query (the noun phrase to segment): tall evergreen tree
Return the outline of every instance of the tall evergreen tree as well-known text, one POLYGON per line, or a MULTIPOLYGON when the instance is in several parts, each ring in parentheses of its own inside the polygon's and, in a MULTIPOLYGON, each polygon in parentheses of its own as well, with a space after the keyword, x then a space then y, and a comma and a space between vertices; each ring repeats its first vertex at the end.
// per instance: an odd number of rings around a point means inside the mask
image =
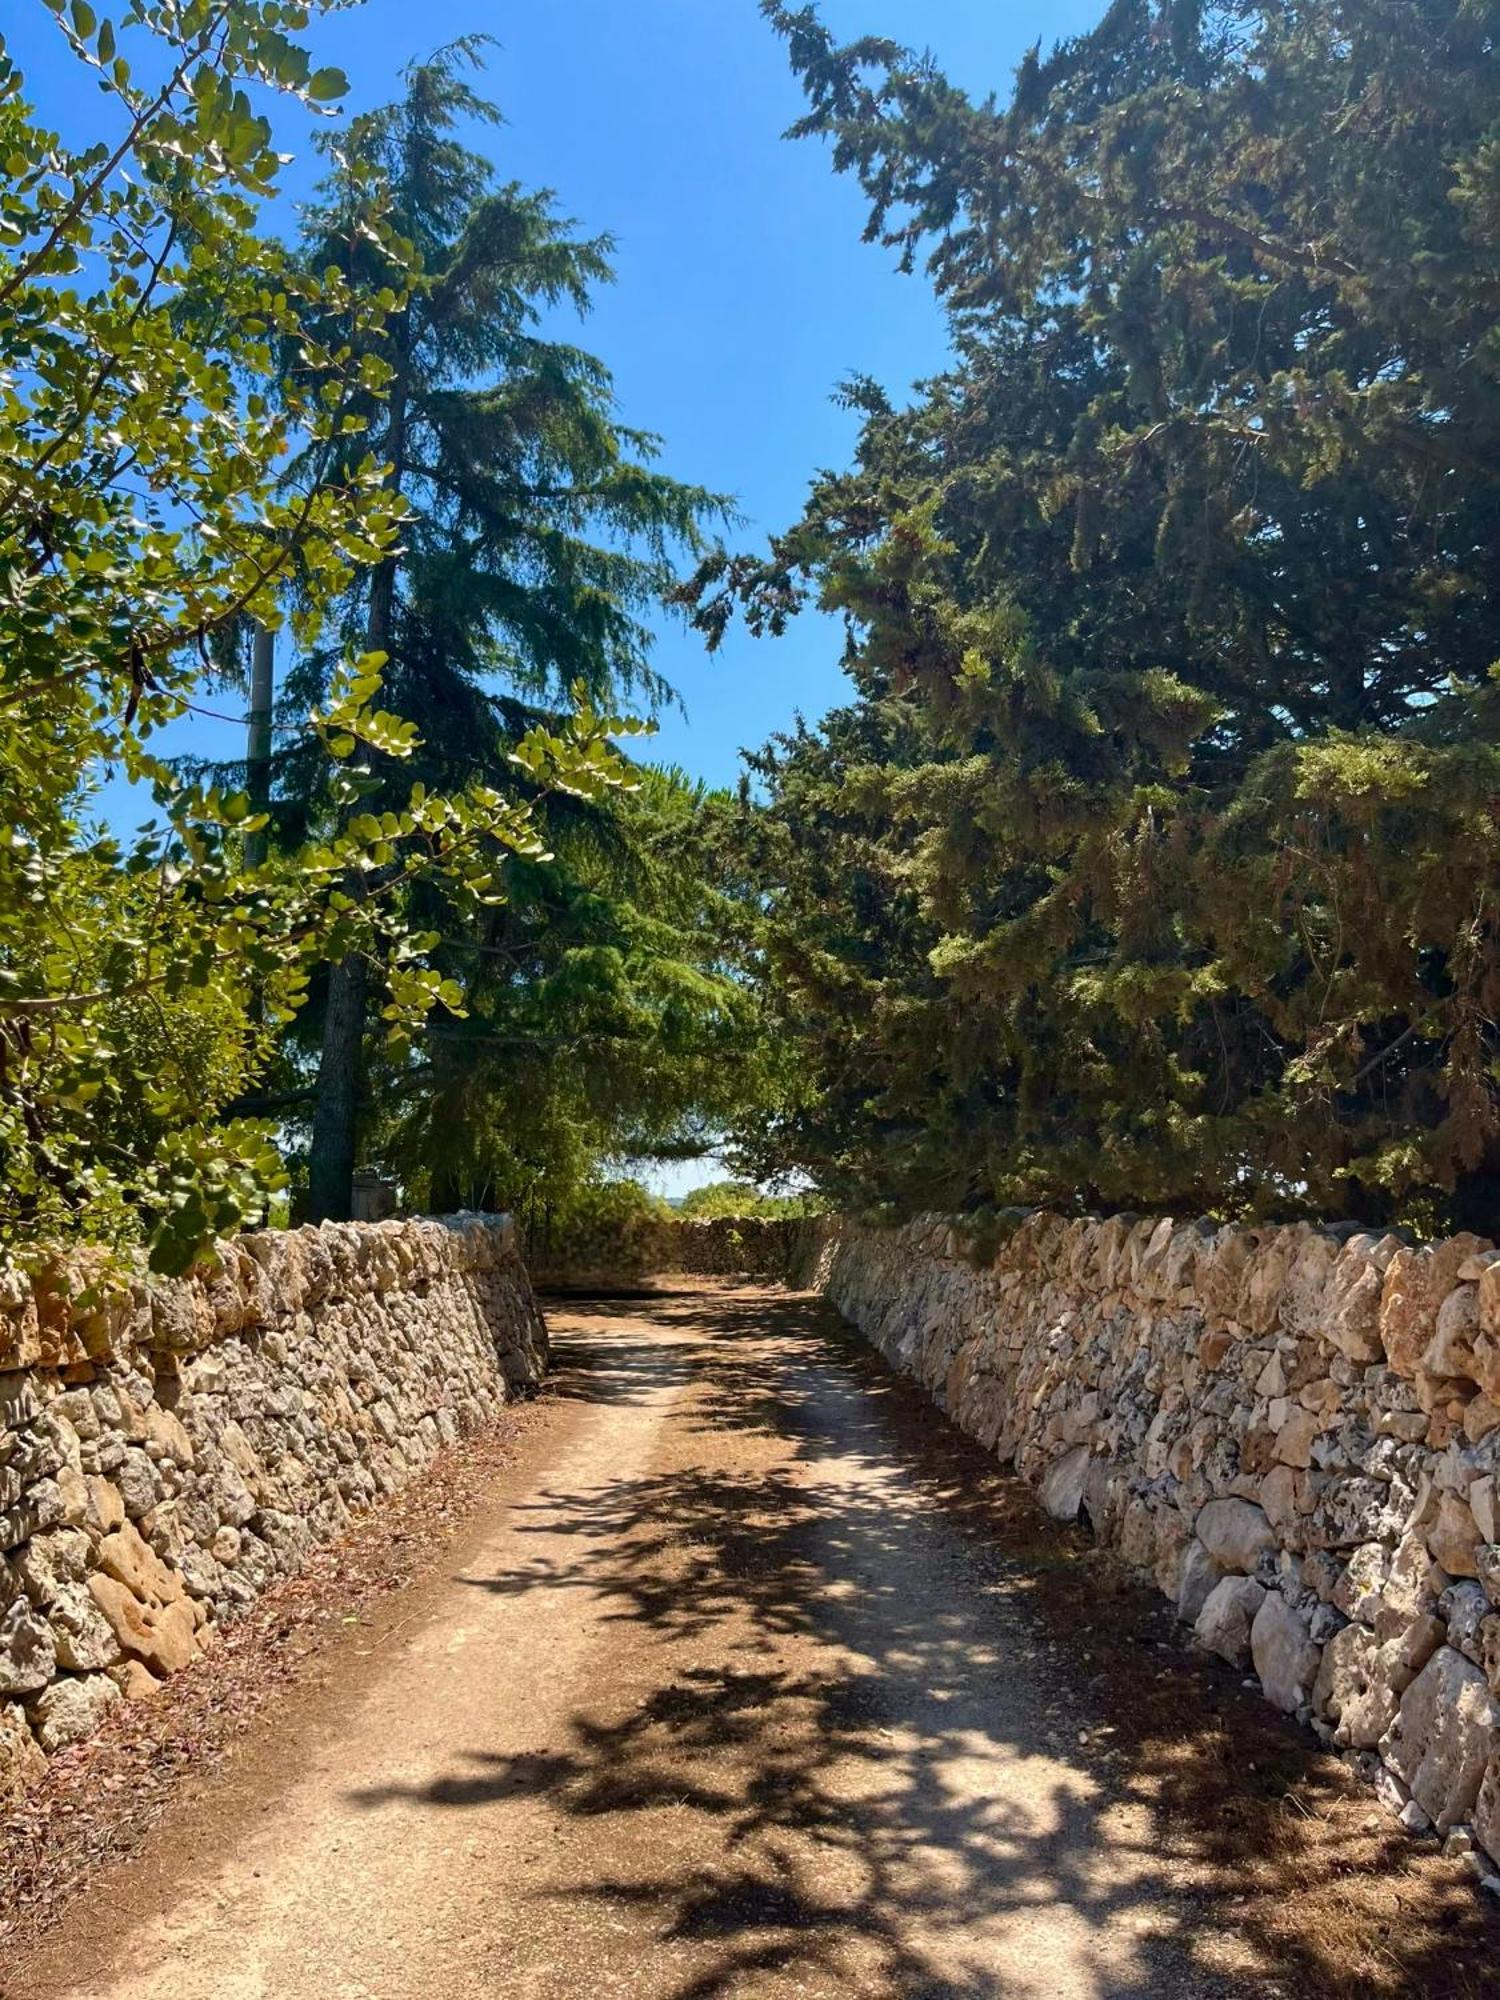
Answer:
MULTIPOLYGON (((608 370, 584 350, 550 336, 545 319, 558 306, 586 312, 594 288, 610 279, 608 239, 579 237, 555 212, 551 194, 504 183, 460 135, 462 126, 498 123, 498 113, 469 82, 484 46, 472 37, 410 68, 401 100, 356 120, 338 148, 323 204, 308 220, 309 263, 337 263, 359 289, 377 293, 390 282, 385 251, 357 222, 373 188, 412 247, 419 274, 372 360, 382 391, 351 454, 374 453, 407 514, 403 542, 347 600, 347 624, 368 650, 386 655, 390 698, 419 728, 418 773, 432 784, 507 774, 520 736, 542 711, 577 697, 601 704, 632 694, 654 704, 667 692, 651 668, 645 615, 675 585, 674 550, 693 551, 713 497, 653 470, 654 439, 617 421, 608 370)), ((315 1217, 346 1215, 356 1157, 367 1007, 364 959, 352 955, 336 968, 327 990, 310 1159, 310 1209, 315 1217)), ((319 771, 307 761, 285 770, 283 794, 320 808, 319 771)), ((316 658, 291 683, 291 697, 305 699, 326 665, 316 658)), ((364 810, 385 805, 378 777, 364 810)))
POLYGON ((804 1033, 823 1086, 794 1131, 764 1135, 854 1192, 901 1203, 1076 1200, 1495 1222, 1500 1181, 1500 946, 1495 561, 1500 534, 1496 8, 1491 0, 1115 0, 1097 30, 1023 64, 1009 103, 975 103, 893 43, 837 44, 812 9, 766 5, 807 88, 808 119, 870 196, 870 233, 925 264, 951 318, 954 364, 907 409, 856 383, 865 426, 855 467, 817 483, 804 518, 764 562, 720 559, 700 577, 700 617, 715 632, 738 603, 774 629, 809 591, 848 618, 855 707, 767 755, 770 822, 754 831, 776 901, 764 948, 785 1020, 804 1033))

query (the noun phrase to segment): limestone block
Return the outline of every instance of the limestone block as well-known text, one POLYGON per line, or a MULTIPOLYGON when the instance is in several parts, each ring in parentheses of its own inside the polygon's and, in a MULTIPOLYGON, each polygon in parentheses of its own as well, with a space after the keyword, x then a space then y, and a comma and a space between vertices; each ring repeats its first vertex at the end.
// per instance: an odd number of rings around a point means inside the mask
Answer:
POLYGON ((1285 1713, 1293 1713, 1308 1701, 1319 1669, 1319 1648, 1311 1642, 1307 1624, 1290 1604, 1277 1593, 1267 1593, 1252 1622, 1250 1638, 1251 1658, 1268 1700, 1285 1713))
POLYGON ((1201 1509, 1194 1527, 1197 1537, 1209 1554, 1226 1571, 1244 1575, 1253 1571, 1260 1557, 1276 1547, 1276 1538, 1264 1511, 1257 1505, 1242 1499, 1226 1498, 1211 1501, 1201 1509))
POLYGON ((34 1537, 20 1548, 11 1559, 14 1572, 33 1604, 45 1606, 69 1583, 80 1581, 89 1567, 91 1548, 88 1536, 80 1529, 60 1528, 47 1534, 34 1537))
POLYGON ((1195 1624, 1209 1596, 1226 1572, 1195 1537, 1188 1545, 1184 1553, 1179 1573, 1177 1600, 1177 1616, 1184 1623, 1195 1624))
POLYGON ((1404 1633, 1420 1616, 1432 1613, 1452 1578, 1432 1559, 1423 1536, 1412 1532, 1404 1537, 1392 1556, 1381 1589, 1374 1620, 1377 1636, 1383 1639, 1404 1633))
POLYGON ((1066 1452, 1050 1466, 1039 1487, 1039 1497, 1044 1510, 1056 1521, 1073 1521, 1077 1519, 1083 1504, 1084 1494, 1092 1453, 1088 1445, 1079 1445, 1066 1452))
POLYGON ((1340 1747, 1373 1748, 1396 1720, 1400 1691, 1392 1683, 1387 1655, 1370 1630, 1359 1624, 1348 1624, 1325 1645, 1312 1697, 1315 1711, 1334 1726, 1334 1740, 1340 1747))
POLYGON ((1471 1813, 1495 1742, 1497 1711, 1482 1671, 1449 1646, 1439 1648, 1404 1693, 1395 1722, 1379 1746, 1384 1760, 1398 1774, 1441 1833, 1471 1813))
POLYGON ((87 1501, 85 1524, 90 1531, 102 1535, 106 1535, 125 1525, 126 1517, 123 1499, 117 1487, 109 1480, 99 1474, 86 1477, 87 1501))
POLYGON ((1390 1260, 1383 1283, 1380 1313, 1380 1337, 1387 1360, 1397 1374, 1411 1380, 1421 1368, 1423 1357, 1437 1330, 1438 1313, 1446 1297, 1458 1281, 1458 1271, 1472 1254, 1495 1247, 1487 1240, 1467 1233, 1421 1248, 1401 1247, 1390 1260))
POLYGON ((184 1597, 167 1604, 145 1604, 115 1578, 97 1572, 89 1578, 88 1588, 122 1650, 162 1677, 187 1666, 197 1654, 196 1623, 192 1603, 184 1597))
POLYGON ((1491 1756, 1486 1768, 1474 1810, 1472 1824, 1479 1843, 1492 1860, 1500 1863, 1500 1751, 1491 1756))
POLYGON ((1156 1527, 1154 1510, 1145 1498, 1137 1495, 1128 1502, 1118 1528, 1117 1545, 1123 1561, 1138 1569, 1146 1570, 1154 1567, 1156 1548, 1156 1527))
POLYGON ((50 1626, 25 1596, 16 1598, 0 1618, 0 1697, 35 1693, 51 1680, 56 1669, 56 1646, 50 1626))
POLYGON ((1312 1463, 1313 1446, 1324 1426, 1318 1413, 1300 1406, 1289 1409, 1277 1433, 1275 1444, 1275 1456, 1282 1465, 1306 1470, 1312 1463))
POLYGON ((1477 1280, 1479 1328, 1483 1335, 1500 1337, 1500 1256, 1492 1251, 1488 1256, 1475 1259, 1472 1270, 1467 1269, 1460 1275, 1471 1275, 1477 1280))
POLYGON ((1335 1263, 1328 1290, 1322 1326, 1327 1338, 1348 1360, 1362 1364, 1380 1360, 1384 1352, 1380 1337, 1381 1296, 1386 1269, 1400 1246, 1397 1238, 1358 1235, 1345 1244, 1335 1263))
POLYGON ((1183 1572, 1190 1546, 1197 1546, 1186 1525, 1174 1510, 1167 1509, 1155 1513, 1152 1571, 1157 1587, 1165 1597, 1175 1602, 1179 1597, 1183 1572))
POLYGON ((1478 1285, 1458 1284, 1444 1299, 1438 1310, 1434 1334, 1422 1356, 1421 1367, 1432 1376, 1474 1379, 1476 1360, 1474 1342, 1479 1329, 1478 1308, 1478 1285))
POLYGON ((141 1537, 133 1523, 128 1524, 99 1543, 96 1558, 99 1569, 143 1600, 164 1604, 176 1601, 184 1595, 181 1579, 163 1563, 141 1537))
POLYGON ((1333 1237, 1320 1230, 1308 1229, 1301 1232, 1287 1274, 1280 1305, 1281 1324, 1294 1335, 1312 1334, 1322 1330, 1342 1248, 1333 1237))
POLYGON ((111 1627, 98 1610, 91 1594, 82 1583, 67 1583, 56 1593, 47 1610, 47 1619, 54 1637, 58 1667, 74 1671, 99 1671, 112 1666, 120 1657, 120 1646, 111 1627))
POLYGON ((1435 1519, 1425 1528, 1426 1540, 1433 1557, 1451 1576, 1477 1577, 1477 1548, 1482 1539, 1474 1515, 1466 1502, 1456 1492, 1444 1492, 1440 1497, 1435 1519))
POLYGON ((1195 1637, 1202 1646, 1237 1667, 1243 1667, 1249 1660, 1252 1625, 1267 1595, 1263 1587, 1246 1576, 1226 1575, 1210 1592, 1195 1623, 1195 1637))
POLYGON ((1276 1539, 1283 1546, 1292 1545, 1297 1540, 1302 1510, 1300 1503, 1302 1476, 1289 1465, 1284 1464, 1273 1467, 1257 1488, 1257 1499, 1270 1524, 1276 1539))
POLYGON ((1465 1580, 1452 1584, 1443 1594, 1439 1603, 1439 1613, 1447 1628, 1447 1642, 1478 1664, 1482 1664, 1480 1629, 1483 1622, 1491 1613, 1490 1601, 1477 1581, 1465 1580))
POLYGON ((58 1679, 28 1704, 28 1714, 35 1739, 48 1755, 91 1734, 99 1727, 111 1707, 120 1700, 120 1691, 108 1675, 102 1673, 58 1679))

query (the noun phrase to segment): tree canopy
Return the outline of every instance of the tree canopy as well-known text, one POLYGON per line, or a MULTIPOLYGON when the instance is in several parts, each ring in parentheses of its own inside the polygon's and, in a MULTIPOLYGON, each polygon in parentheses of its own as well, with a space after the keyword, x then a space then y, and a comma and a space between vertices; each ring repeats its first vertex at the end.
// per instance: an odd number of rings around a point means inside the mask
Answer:
POLYGON ((383 572, 400 546, 406 508, 371 437, 396 375, 387 353, 420 265, 376 174, 351 164, 338 213, 349 254, 312 265, 259 230, 281 161, 252 91, 326 107, 346 86, 295 44, 314 9, 273 0, 129 0, 112 21, 53 0, 60 58, 86 67, 99 87, 101 136, 73 145, 39 123, 16 65, 0 46, 0 587, 0 1238, 23 1250, 59 1232, 148 1241, 158 1265, 180 1267, 213 1235, 257 1214, 283 1175, 273 1127, 234 1114, 325 965, 359 955, 398 1037, 461 997, 430 956, 436 939, 410 922, 418 880, 467 913, 496 900, 503 857, 544 853, 533 810, 544 792, 595 797, 629 776, 610 741, 625 726, 595 712, 518 732, 513 748, 528 786, 471 783, 443 791, 411 779, 419 732, 379 704, 386 650, 339 631, 340 611, 363 574, 383 572), (269 852, 247 793, 185 777, 155 754, 154 733, 194 707, 247 618, 281 628, 327 661, 319 703, 296 718, 334 810, 269 852), (127 841, 101 827, 92 800, 110 769, 154 791, 158 817, 127 841), (353 266, 378 259, 384 282, 366 285, 353 266))
MULTIPOLYGON (((463 1020, 437 1008, 409 1039, 378 1036, 361 959, 344 960, 328 983, 311 1142, 312 1213, 347 1215, 356 1160, 395 1172, 409 1192, 437 1206, 523 1204, 542 1186, 551 1202, 608 1154, 687 1143, 691 1128, 737 1104, 750 1079, 751 1000, 720 964, 706 797, 672 775, 641 769, 608 797, 554 786, 550 755, 531 760, 528 738, 548 739, 571 701, 661 703, 672 695, 651 666, 651 616, 677 587, 679 559, 702 553, 701 522, 727 513, 726 502, 655 468, 656 439, 619 421, 606 365, 543 323, 559 307, 583 314, 611 275, 609 240, 579 235, 548 193, 504 181, 459 131, 499 120, 473 83, 486 45, 472 38, 411 66, 398 101, 356 118, 338 142, 323 200, 309 218, 304 255, 314 270, 342 258, 350 290, 377 295, 392 283, 385 245, 374 236, 349 237, 344 217, 375 190, 416 261, 402 302, 376 340, 390 380, 371 408, 368 440, 403 508, 401 546, 355 579, 339 604, 343 642, 384 651, 389 697, 420 734, 410 765, 433 788, 510 782, 533 806, 538 850, 504 867, 505 907, 465 909, 435 880, 414 889, 407 911, 435 936, 434 961, 467 995, 463 1020)), ((293 829, 329 816, 318 745, 306 744, 282 757, 277 788, 281 821, 293 829)), ((331 655, 313 650, 287 678, 290 710, 321 700, 331 655)))
POLYGON ((928 274, 951 319, 953 364, 903 407, 866 381, 847 387, 863 425, 855 463, 818 479, 802 519, 762 558, 720 556, 697 579, 698 616, 713 637, 740 607, 756 630, 777 630, 810 597, 846 617, 853 703, 769 747, 756 764, 767 806, 745 822, 770 905, 756 947, 781 1028, 804 1049, 809 1077, 797 1101, 748 1135, 760 1166, 803 1166, 840 1199, 923 1207, 1038 1201, 1493 1223, 1500 1203, 1497 916, 1500 428, 1500 190, 1492 0, 1115 0, 1096 30, 1024 63, 1009 101, 972 102, 928 62, 879 39, 840 46, 813 9, 766 5, 808 93, 804 123, 869 197, 869 233, 928 274))

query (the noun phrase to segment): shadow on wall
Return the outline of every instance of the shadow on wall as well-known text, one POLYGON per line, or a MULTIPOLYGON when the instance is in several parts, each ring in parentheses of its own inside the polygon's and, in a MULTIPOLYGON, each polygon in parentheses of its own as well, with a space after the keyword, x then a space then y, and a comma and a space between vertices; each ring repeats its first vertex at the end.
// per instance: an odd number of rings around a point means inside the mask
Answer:
POLYGON ((531 1798, 580 1823, 609 1820, 609 1873, 565 1892, 638 1908, 672 1952, 660 1976, 673 2000, 756 1991, 773 1975, 789 1990, 994 2000, 995 1942, 1037 1922, 1039 1940, 1065 1934, 1083 1983, 1017 1950, 1006 2000, 1077 1990, 1102 1996, 1461 1995, 1492 1993, 1500 1926, 1457 1872, 1422 1855, 1331 1760, 1218 1668, 1186 1660, 1157 1601, 1074 1535, 1042 1520, 1029 1493, 937 1415, 825 1307, 804 1299, 723 1297, 664 1303, 655 1316, 701 1340, 689 1348, 610 1335, 602 1310, 564 1337, 559 1394, 611 1403, 648 1397, 693 1372, 677 1465, 531 1503, 531 1527, 567 1548, 508 1575, 470 1578, 474 1588, 519 1598, 541 1589, 576 1592, 643 1653, 657 1684, 602 1691, 544 1754, 509 1757, 476 1740, 467 1761, 425 1786, 364 1795, 363 1803, 449 1811, 531 1798))

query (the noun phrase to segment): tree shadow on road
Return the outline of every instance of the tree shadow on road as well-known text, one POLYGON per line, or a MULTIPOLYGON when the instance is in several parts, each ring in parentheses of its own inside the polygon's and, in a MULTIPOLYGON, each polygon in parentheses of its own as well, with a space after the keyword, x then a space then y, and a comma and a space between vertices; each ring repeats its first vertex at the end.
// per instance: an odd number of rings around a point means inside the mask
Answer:
POLYGON ((630 1672, 571 1718, 567 1742, 523 1757, 484 1748, 427 1785, 362 1794, 364 1803, 450 1810, 521 1799, 609 1833, 607 1867, 537 1892, 630 1911, 672 1955, 672 2000, 780 1991, 957 2000, 1083 1992, 1101 1996, 1478 1995, 1495 1992, 1500 1927, 1458 1871, 1410 1843, 1336 1764, 1223 1672, 1188 1657, 1155 1600, 1075 1536, 1044 1521, 1027 1495, 820 1305, 783 1294, 663 1300, 652 1311, 678 1344, 584 1313, 562 1344, 569 1394, 627 1399, 693 1375, 673 1458, 585 1493, 540 1494, 522 1514, 549 1552, 507 1574, 466 1579, 477 1589, 519 1599, 536 1590, 573 1592, 618 1639, 630 1672), (997 1988, 996 1957, 1015 1968, 997 1988))

